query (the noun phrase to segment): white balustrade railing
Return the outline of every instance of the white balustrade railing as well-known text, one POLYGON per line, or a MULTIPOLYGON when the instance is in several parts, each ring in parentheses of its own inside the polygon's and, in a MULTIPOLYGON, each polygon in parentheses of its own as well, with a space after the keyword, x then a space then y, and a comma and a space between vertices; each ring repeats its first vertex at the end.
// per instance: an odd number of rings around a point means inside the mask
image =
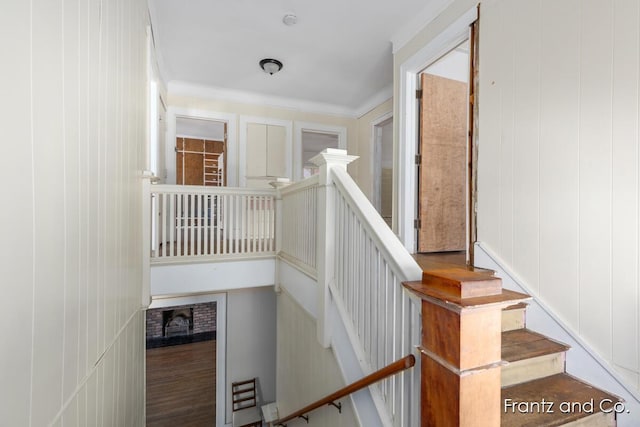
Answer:
POLYGON ((239 188, 162 185, 151 185, 151 262, 168 261, 178 261, 187 257, 226 257, 275 254, 275 190, 266 190, 239 188))
POLYGON ((308 273, 315 277, 316 273, 317 220, 318 175, 315 175, 305 180, 281 189, 282 203, 282 231, 280 256, 297 265, 308 273))
MULTIPOLYGON (((355 158, 347 155, 345 151, 329 149, 310 160, 320 167, 320 175, 280 189, 282 200, 282 227, 279 256, 308 271, 312 268, 318 283, 318 340, 327 347, 331 342, 330 304, 335 304, 344 324, 352 346, 364 372, 369 373, 376 371, 409 354, 418 356, 416 348, 420 343, 421 323, 421 303, 403 289, 402 281, 420 280, 422 270, 346 171, 346 165, 355 158)), ((420 388, 420 373, 417 367, 372 386, 372 395, 382 417, 384 425, 398 427, 419 424, 420 388)))
MULTIPOLYGON (((347 330, 353 341, 359 342, 359 357, 366 370, 373 372, 415 351, 420 342, 421 320, 421 304, 402 288, 402 282, 420 279, 422 270, 389 227, 343 168, 332 168, 330 172, 330 180, 333 186, 334 236, 333 268, 334 276, 329 286, 339 311, 348 326, 347 330)), ((395 426, 418 425, 419 387, 419 373, 414 369, 386 379, 377 385, 391 422, 395 426)))

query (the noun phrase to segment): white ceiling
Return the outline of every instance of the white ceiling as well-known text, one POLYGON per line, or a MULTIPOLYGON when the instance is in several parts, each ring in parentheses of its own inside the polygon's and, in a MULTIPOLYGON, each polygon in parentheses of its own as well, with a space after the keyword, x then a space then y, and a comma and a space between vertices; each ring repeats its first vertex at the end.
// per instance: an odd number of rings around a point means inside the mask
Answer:
POLYGON ((442 0, 334 0, 312 1, 278 0, 149 0, 154 36, 160 69, 165 82, 183 82, 219 89, 231 90, 336 106, 356 110, 373 101, 381 102, 391 96, 393 66, 391 39, 400 37, 430 19, 434 13, 432 4, 442 3, 442 0), (276 58, 285 64, 282 71, 271 76, 261 70, 258 63, 261 58, 276 58), (297 14, 298 22, 293 26, 286 26, 281 20, 287 12, 297 14))

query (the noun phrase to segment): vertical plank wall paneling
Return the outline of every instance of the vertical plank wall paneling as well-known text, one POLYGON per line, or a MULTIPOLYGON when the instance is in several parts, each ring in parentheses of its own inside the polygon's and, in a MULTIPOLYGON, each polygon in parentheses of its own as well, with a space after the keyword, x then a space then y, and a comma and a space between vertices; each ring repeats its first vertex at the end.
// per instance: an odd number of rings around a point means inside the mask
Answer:
POLYGON ((64 297, 64 258, 57 255, 64 252, 65 212, 64 183, 64 145, 62 108, 60 102, 63 98, 63 68, 62 8, 57 4, 44 0, 37 0, 33 2, 32 18, 33 28, 38 30, 32 31, 32 96, 33 104, 32 115, 34 188, 33 186, 35 219, 34 226, 34 311, 31 397, 32 401, 32 425, 41 426, 49 423, 62 405, 62 364, 64 331, 63 327, 65 302, 64 297))
MULTIPOLYGON (((500 230, 500 240, 507 262, 511 262, 513 258, 514 208, 514 146, 510 144, 501 144, 499 154, 500 162, 503 167, 499 170, 499 184, 498 188, 499 206, 499 215, 502 219, 500 230)), ((515 95, 514 91, 502 91, 501 87, 513 87, 515 78, 515 39, 502 41, 505 45, 505 55, 498 70, 500 78, 500 130, 503 140, 509 141, 514 139, 515 126, 514 115, 515 95)), ((514 33, 520 24, 512 19, 500 18, 498 23, 502 28, 502 32, 514 33)), ((501 15, 512 16, 517 10, 517 5, 513 3, 505 3, 501 15)))
POLYGON ((513 39, 517 42, 514 54, 514 84, 513 88, 514 104, 513 121, 519 125, 514 127, 514 141, 518 141, 518 149, 513 151, 514 176, 513 194, 527 194, 529 197, 513 197, 513 248, 512 263, 519 266, 521 274, 527 277, 531 288, 539 292, 539 272, 538 265, 540 261, 539 232, 540 170, 539 149, 540 129, 539 125, 540 113, 540 89, 541 85, 540 72, 541 67, 538 59, 541 53, 541 35, 538 30, 541 24, 541 2, 517 2, 512 19, 520 25, 519 37, 513 39))
MULTIPOLYGON (((82 378, 89 367, 88 354, 88 333, 87 304, 89 292, 88 287, 83 285, 88 281, 88 231, 89 227, 88 214, 88 173, 89 169, 88 160, 88 144, 80 142, 89 140, 88 105, 88 89, 89 19, 87 19, 89 13, 88 2, 79 2, 78 7, 78 16, 83 17, 78 20, 77 38, 78 48, 77 68, 78 72, 77 86, 78 120, 77 126, 78 138, 78 170, 75 178, 77 181, 75 190, 78 196, 78 202, 77 206, 78 218, 77 231, 78 235, 79 257, 77 264, 79 285, 78 290, 78 313, 77 317, 79 342, 78 347, 78 362, 77 366, 78 378, 82 378)), ((82 412, 86 406, 86 390, 83 397, 85 405, 79 404, 79 422, 86 422, 86 411, 82 412)))
MULTIPOLYGON (((339 389, 346 386, 333 350, 320 347, 315 337, 316 326, 315 319, 285 291, 277 296, 277 347, 278 351, 277 366, 277 378, 282 379, 276 383, 279 415, 283 417, 302 407, 339 389)), ((358 425, 351 399, 342 399, 342 414, 328 405, 313 412, 309 418, 309 426, 329 426, 342 427, 358 425)))
POLYGON ((2 186, 1 197, 0 222, 11 225, 4 235, 6 244, 0 245, 0 286, 5 301, 12 301, 3 308, 8 319, 21 319, 20 328, 23 335, 15 337, 15 328, 0 328, 0 342, 5 343, 11 342, 12 351, 0 351, 0 384, 13 384, 9 393, 3 393, 0 402, 0 412, 7 425, 24 426, 29 424, 30 407, 31 346, 33 287, 33 232, 32 165, 33 151, 31 141, 31 99, 30 80, 23 77, 29 75, 31 67, 30 58, 31 32, 28 23, 30 19, 30 6, 28 2, 11 2, 2 7, 0 15, 0 28, 10 33, 13 37, 0 37, 0 55, 4 58, 11 58, 11 66, 3 69, 3 80, 0 84, 0 97, 4 100, 0 104, 0 120, 3 130, 2 148, 6 155, 0 156, 0 166, 5 182, 11 177, 12 185, 2 186))
POLYGON ((640 382, 638 375, 638 360, 640 356, 639 291, 639 222, 640 183, 639 179, 640 157, 638 129, 640 124, 640 81, 638 77, 640 68, 640 4, 631 0, 616 0, 614 4, 613 23, 613 43, 616 47, 613 51, 612 120, 612 307, 612 359, 631 378, 640 382))
POLYGON ((588 1, 519 0, 515 1, 497 0, 483 7, 481 23, 480 124, 478 239, 496 252, 554 312, 618 370, 636 389, 640 389, 639 303, 639 156, 640 6, 636 0, 588 1))
POLYGON ((579 317, 581 334, 589 342, 598 343, 599 352, 607 359, 611 360, 611 200, 612 183, 611 179, 612 91, 612 3, 608 1, 595 1, 580 9, 580 105, 579 202, 579 242, 580 246, 579 261, 579 317))
POLYGON ((549 300, 562 305, 561 315, 573 329, 579 329, 578 308, 579 303, 578 268, 579 246, 578 234, 579 214, 579 79, 580 23, 579 0, 572 0, 565 2, 542 2, 542 55, 539 59, 541 65, 540 170, 540 243, 540 293, 549 300))
POLYGON ((144 358, 144 313, 140 310, 142 254, 140 229, 141 215, 140 172, 144 167, 146 84, 146 2, 139 0, 63 0, 56 2, 36 0, 7 5, 0 16, 0 55, 12 64, 5 69, 0 87, 3 155, 0 160, 3 181, 1 219, 5 227, 5 239, 0 252, 2 267, 1 286, 5 303, 5 315, 15 324, 1 330, 0 383, 7 385, 0 393, 0 411, 3 425, 30 426, 143 426, 144 358))
MULTIPOLYGON (((78 70, 79 43, 65 43, 62 60, 64 93, 62 106, 64 125, 63 129, 64 139, 64 193, 66 220, 64 230, 64 245, 66 253, 64 267, 65 274, 64 289, 65 303, 68 309, 64 311, 64 329, 65 333, 63 345, 63 380, 62 395, 63 401, 74 393, 79 380, 78 366, 79 362, 78 347, 80 343, 80 328, 78 317, 80 303, 79 296, 80 282, 77 262, 80 258, 79 227, 79 209, 78 174, 80 161, 79 154, 80 147, 78 131, 79 109, 78 70)), ((62 14, 63 30, 62 37, 64 41, 77 39, 80 19, 79 7, 70 0, 65 0, 62 14)), ((68 416, 67 424, 78 425, 77 421, 68 416)))

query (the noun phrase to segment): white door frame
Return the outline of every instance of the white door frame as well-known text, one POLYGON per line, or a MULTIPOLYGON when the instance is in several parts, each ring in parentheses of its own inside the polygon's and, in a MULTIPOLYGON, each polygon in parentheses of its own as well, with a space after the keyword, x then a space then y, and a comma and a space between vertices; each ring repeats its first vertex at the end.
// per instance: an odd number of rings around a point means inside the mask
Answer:
POLYGON ((418 107, 415 95, 419 73, 464 41, 469 38, 469 27, 477 18, 477 9, 475 5, 417 52, 400 65, 398 115, 397 114, 398 139, 394 146, 394 161, 393 228, 406 248, 412 253, 416 253, 416 231, 413 227, 417 209, 417 177, 415 161, 418 142, 418 107))
POLYGON ((293 164, 293 177, 295 182, 302 180, 303 168, 302 153, 302 137, 304 131, 338 135, 338 148, 346 150, 347 148, 347 128, 343 126, 336 126, 317 123, 296 121, 294 125, 293 164))
POLYGON ((227 293, 205 293, 201 294, 197 294, 177 296, 172 295, 166 296, 154 296, 148 309, 212 302, 216 302, 216 426, 224 426, 227 424, 225 419, 226 409, 226 325, 227 293))
POLYGON ((186 118, 226 122, 227 124, 227 142, 226 151, 227 161, 226 182, 227 186, 234 187, 238 187, 238 178, 237 174, 238 156, 237 123, 237 118, 236 114, 224 113, 212 111, 170 106, 167 110, 167 136, 165 144, 165 156, 167 175, 166 182, 176 184, 176 155, 175 151, 176 131, 176 122, 177 118, 186 118))
POLYGON ((371 169, 373 173, 373 190, 372 199, 374 207, 380 212, 381 208, 381 200, 380 196, 381 188, 381 178, 380 174, 381 170, 381 149, 382 151, 381 143, 380 124, 388 120, 393 118, 393 111, 388 111, 371 122, 371 134, 373 153, 371 164, 371 169))

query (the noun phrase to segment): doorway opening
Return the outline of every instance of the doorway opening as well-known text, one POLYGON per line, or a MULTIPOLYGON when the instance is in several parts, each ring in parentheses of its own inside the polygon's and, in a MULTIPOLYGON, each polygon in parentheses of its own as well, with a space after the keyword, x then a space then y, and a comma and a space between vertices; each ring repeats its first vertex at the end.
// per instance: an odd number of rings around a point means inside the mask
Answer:
POLYGON ((326 148, 335 148, 347 150, 347 131, 346 127, 329 125, 311 122, 303 122, 295 121, 293 131, 294 139, 292 148, 293 156, 292 160, 293 166, 293 180, 299 181, 318 172, 315 165, 308 160, 318 154, 326 148))
POLYGON ((305 179, 318 173, 319 169, 316 165, 310 162, 309 160, 327 148, 339 148, 339 135, 335 133, 323 132, 306 129, 302 131, 302 178, 305 179))
MULTIPOLYGON (((470 40, 470 54, 473 77, 474 88, 478 79, 478 51, 476 47, 478 39, 478 6, 470 7, 457 19, 443 29, 414 54, 399 64, 398 112, 395 117, 394 146, 394 154, 393 229, 407 250, 413 253, 417 252, 416 227, 418 170, 416 163, 419 130, 418 121, 418 104, 416 96, 419 74, 444 55, 466 40, 470 40)), ((473 244, 475 240, 475 216, 470 212, 471 223, 470 228, 472 237, 467 252, 468 262, 473 263, 473 244)), ((470 145, 473 153, 472 166, 475 162, 477 147, 477 119, 469 127, 472 131, 471 135, 472 141, 470 145)), ((478 105, 474 101, 470 120, 478 116, 478 105)), ((471 186, 475 187, 475 175, 471 181, 471 186)), ((473 165, 472 170, 474 176, 476 169, 473 165)), ((475 189, 470 194, 475 198, 475 189)))
POLYGON ((176 185, 225 186, 227 181, 227 122, 185 117, 176 117, 176 138, 175 142, 176 164, 176 185))
POLYGON ((469 80, 469 39, 448 52, 421 72, 418 77, 419 127, 417 190, 417 218, 416 223, 417 253, 456 252, 466 257, 470 239, 470 213, 471 152, 469 148, 469 117, 470 113, 469 102, 470 89, 469 80))
POLYGON ((226 344, 226 294, 200 294, 191 296, 177 297, 154 297, 146 313, 146 426, 177 425, 224 425, 225 417, 225 379, 226 365, 225 360, 226 344))
MULTIPOLYGON (((179 137, 192 138, 200 141, 201 148, 203 139, 217 141, 224 140, 224 186, 234 187, 238 185, 237 171, 238 167, 237 119, 235 114, 220 113, 211 111, 168 106, 167 110, 166 127, 166 149, 165 153, 166 183, 176 185, 178 181, 178 159, 176 143, 179 137)), ((200 180, 204 181, 204 177, 200 175, 200 180)), ((202 160, 202 153, 199 160, 202 160)))

